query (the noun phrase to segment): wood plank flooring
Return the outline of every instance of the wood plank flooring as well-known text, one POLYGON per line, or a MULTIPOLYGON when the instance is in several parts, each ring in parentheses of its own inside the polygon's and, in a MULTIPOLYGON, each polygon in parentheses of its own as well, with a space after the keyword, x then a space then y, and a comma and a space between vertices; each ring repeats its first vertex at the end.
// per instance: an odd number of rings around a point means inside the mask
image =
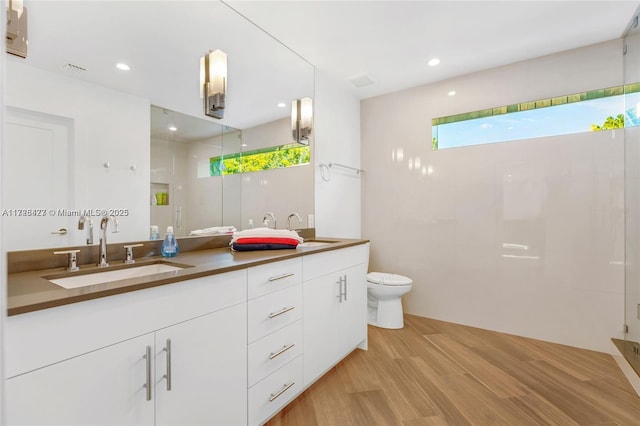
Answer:
POLYGON ((391 330, 369 327, 369 351, 356 350, 268 422, 268 426, 291 425, 323 426, 328 425, 388 425, 411 426, 436 425, 608 425, 640 425, 640 400, 610 355, 601 353, 409 315, 405 315, 405 329, 391 330))

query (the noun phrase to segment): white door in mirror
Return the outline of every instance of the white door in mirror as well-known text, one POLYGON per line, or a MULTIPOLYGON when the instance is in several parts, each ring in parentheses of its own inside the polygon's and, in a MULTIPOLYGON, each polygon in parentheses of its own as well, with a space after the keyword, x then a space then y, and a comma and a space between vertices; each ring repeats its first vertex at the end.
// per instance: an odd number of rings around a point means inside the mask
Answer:
POLYGON ((73 229, 72 219, 79 218, 63 214, 63 210, 69 209, 69 163, 71 130, 70 123, 63 119, 24 110, 7 109, 5 149, 2 166, 6 180, 3 185, 2 196, 3 243, 6 250, 17 250, 48 247, 63 247, 71 244, 71 235, 65 229, 73 229))

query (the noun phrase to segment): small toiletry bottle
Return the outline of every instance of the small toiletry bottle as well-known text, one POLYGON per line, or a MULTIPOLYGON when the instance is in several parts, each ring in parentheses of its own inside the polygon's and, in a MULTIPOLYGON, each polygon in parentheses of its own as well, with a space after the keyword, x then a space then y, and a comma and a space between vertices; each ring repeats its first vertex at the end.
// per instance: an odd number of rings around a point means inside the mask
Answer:
POLYGON ((164 257, 175 257, 178 253, 179 250, 177 241, 173 232, 173 226, 168 226, 167 228, 166 235, 162 243, 161 252, 164 257))
POLYGON ((160 239, 160 235, 158 230, 158 226, 151 226, 150 229, 150 235, 149 239, 152 240, 158 240, 160 239))
POLYGON ((249 229, 252 229, 253 227, 253 219, 249 219, 248 226, 249 229))

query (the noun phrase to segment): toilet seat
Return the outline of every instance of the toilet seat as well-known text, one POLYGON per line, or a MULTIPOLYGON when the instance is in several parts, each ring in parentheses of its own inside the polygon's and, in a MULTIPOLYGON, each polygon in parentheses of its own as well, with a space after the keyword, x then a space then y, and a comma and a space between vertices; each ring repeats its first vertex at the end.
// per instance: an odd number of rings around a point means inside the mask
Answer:
POLYGON ((367 274, 367 281, 373 284, 381 285, 386 286, 400 286, 411 285, 413 281, 409 278, 401 275, 387 273, 375 272, 371 272, 367 274))

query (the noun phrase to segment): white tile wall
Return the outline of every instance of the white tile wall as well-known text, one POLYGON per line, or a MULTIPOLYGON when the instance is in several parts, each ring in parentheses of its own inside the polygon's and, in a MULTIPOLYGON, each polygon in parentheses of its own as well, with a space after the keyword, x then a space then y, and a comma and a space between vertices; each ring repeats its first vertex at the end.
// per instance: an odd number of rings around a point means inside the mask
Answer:
POLYGON ((622 84, 621 41, 609 42, 362 101, 362 161, 367 173, 363 188, 363 237, 372 240, 370 269, 409 275, 414 281, 414 288, 404 299, 405 311, 414 314, 607 352, 610 337, 621 337, 624 314, 623 250, 624 246, 624 137, 622 131, 588 132, 577 134, 436 151, 431 151, 431 118, 441 116, 622 84), (458 93, 454 98, 446 96, 452 88, 458 93))

